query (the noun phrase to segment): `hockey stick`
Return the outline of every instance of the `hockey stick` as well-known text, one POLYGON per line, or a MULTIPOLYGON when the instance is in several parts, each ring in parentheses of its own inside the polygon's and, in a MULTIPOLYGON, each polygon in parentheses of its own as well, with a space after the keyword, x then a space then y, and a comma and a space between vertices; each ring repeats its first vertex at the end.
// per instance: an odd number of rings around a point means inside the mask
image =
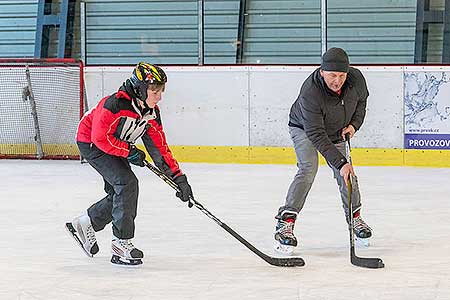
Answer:
MULTIPOLYGON (((285 267, 289 267, 304 266, 305 264, 304 260, 300 257, 287 257, 289 258, 272 257, 265 254, 259 250, 241 236, 231 228, 220 220, 210 212, 200 203, 191 197, 190 200, 192 204, 230 234, 254 253, 268 263, 275 266, 285 267)), ((144 161, 145 165, 155 174, 168 184, 171 187, 178 192, 180 192, 177 184, 170 178, 153 165, 147 161, 144 161)))
MULTIPOLYGON (((352 264, 360 267, 377 269, 378 268, 384 268, 384 262, 379 258, 366 258, 358 257, 355 252, 354 222, 353 217, 353 211, 351 199, 352 195, 352 175, 350 174, 347 186, 348 190, 348 214, 349 222, 348 226, 350 237, 350 259, 352 264)), ((352 165, 351 155, 350 154, 351 150, 349 134, 346 134, 346 150, 348 162, 352 165)))

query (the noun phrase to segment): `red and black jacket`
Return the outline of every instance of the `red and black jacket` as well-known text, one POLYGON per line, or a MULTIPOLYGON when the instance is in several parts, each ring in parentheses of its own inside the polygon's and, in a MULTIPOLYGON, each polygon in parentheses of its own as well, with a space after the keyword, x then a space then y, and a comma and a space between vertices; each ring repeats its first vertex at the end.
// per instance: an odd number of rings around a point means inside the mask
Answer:
POLYGON ((164 132, 160 116, 160 111, 158 105, 144 114, 138 109, 132 97, 127 93, 126 89, 122 87, 118 92, 104 98, 93 108, 85 113, 78 126, 76 138, 77 142, 92 143, 101 150, 106 153, 114 156, 127 157, 129 153, 130 144, 134 144, 137 139, 141 137, 145 147, 154 162, 162 172, 170 176, 175 177, 182 174, 179 165, 168 146, 164 132))

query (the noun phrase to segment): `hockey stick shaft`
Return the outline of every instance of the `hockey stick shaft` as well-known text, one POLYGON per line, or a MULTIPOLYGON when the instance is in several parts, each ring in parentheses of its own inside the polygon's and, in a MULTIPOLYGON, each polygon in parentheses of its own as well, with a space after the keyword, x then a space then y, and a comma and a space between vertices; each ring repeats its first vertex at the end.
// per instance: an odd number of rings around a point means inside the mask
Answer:
MULTIPOLYGON (((192 204, 216 223, 254 253, 268 263, 275 266, 292 267, 299 266, 303 266, 306 264, 302 258, 298 257, 281 258, 268 256, 259 250, 250 243, 230 227, 224 223, 218 218, 206 209, 202 204, 197 201, 192 197, 189 198, 192 204)), ((152 164, 145 160, 145 166, 176 191, 181 192, 177 184, 169 177, 152 164)))
MULTIPOLYGON (((385 263, 379 258, 362 258, 357 256, 355 252, 354 222, 353 213, 352 200, 351 202, 352 196, 352 174, 349 174, 347 185, 348 195, 348 225, 350 240, 350 259, 352 264, 356 266, 368 268, 383 268, 385 263)), ((346 134, 346 150, 347 158, 348 162, 352 165, 351 152, 350 138, 349 134, 346 134)))
MULTIPOLYGON (((351 257, 353 257, 355 253, 354 229, 353 226, 354 226, 353 217, 352 197, 352 174, 349 174, 349 177, 347 182, 348 198, 348 226, 350 237, 350 253, 351 257)), ((350 137, 348 133, 346 136, 346 143, 347 141, 346 150, 346 154, 348 162, 352 165, 351 154, 350 137)))

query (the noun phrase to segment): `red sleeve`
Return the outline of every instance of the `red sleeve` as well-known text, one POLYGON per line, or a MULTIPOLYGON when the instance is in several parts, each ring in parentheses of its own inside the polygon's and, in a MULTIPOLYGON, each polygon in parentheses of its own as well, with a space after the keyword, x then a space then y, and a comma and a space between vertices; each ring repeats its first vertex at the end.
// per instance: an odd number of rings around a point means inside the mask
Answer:
POLYGON ((115 132, 121 117, 121 114, 114 114, 110 111, 102 107, 104 101, 101 101, 98 106, 97 113, 93 116, 92 125, 92 142, 101 150, 108 154, 116 156, 127 157, 129 153, 129 146, 127 142, 118 139, 114 136, 114 132, 115 132))
MULTIPOLYGON (((164 131, 163 130, 163 126, 155 120, 148 121, 151 125, 147 132, 148 136, 149 136, 153 143, 154 148, 156 148, 158 153, 170 169, 172 173, 172 176, 177 176, 182 174, 179 165, 177 161, 173 156, 171 151, 167 143, 164 131)), ((154 160, 154 155, 151 155, 154 160)))

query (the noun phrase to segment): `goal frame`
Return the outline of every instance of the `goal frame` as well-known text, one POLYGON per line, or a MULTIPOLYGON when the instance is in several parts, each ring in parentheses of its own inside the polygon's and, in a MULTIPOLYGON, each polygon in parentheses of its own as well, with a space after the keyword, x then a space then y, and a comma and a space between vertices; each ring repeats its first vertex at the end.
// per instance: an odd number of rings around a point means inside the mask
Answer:
MULTIPOLYGON (((51 67, 51 64, 59 65, 64 66, 64 64, 70 64, 71 66, 78 65, 79 69, 79 114, 78 118, 80 121, 85 112, 85 92, 84 69, 84 64, 82 60, 69 58, 0 58, 0 63, 2 67, 8 67, 8 63, 12 67, 16 67, 21 64, 27 65, 28 64, 43 64, 48 63, 51 67)), ((64 155, 65 154, 58 155, 48 154, 42 153, 42 155, 36 154, 4 154, 0 153, 0 159, 41 159, 56 160, 65 159, 76 160, 80 159, 80 154, 70 154, 64 155)), ((73 141, 74 147, 76 147, 75 136, 73 141)), ((39 147, 38 145, 35 146, 39 147)))

